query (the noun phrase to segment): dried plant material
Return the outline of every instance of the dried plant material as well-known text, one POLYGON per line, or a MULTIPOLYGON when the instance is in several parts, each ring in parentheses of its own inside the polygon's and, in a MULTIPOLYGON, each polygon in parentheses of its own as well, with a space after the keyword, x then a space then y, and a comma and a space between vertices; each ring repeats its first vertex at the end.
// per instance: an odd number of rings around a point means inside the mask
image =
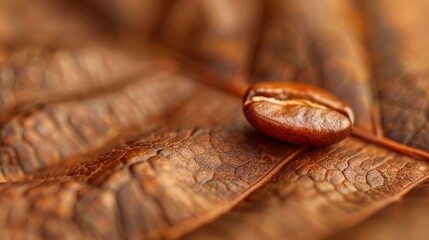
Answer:
MULTIPOLYGON (((47 223, 58 220, 68 229, 73 229, 72 236, 88 238, 124 238, 177 236, 212 219, 226 211, 269 178, 278 169, 302 150, 299 146, 280 144, 275 141, 251 132, 249 126, 240 121, 212 128, 166 130, 156 131, 135 142, 114 148, 91 161, 64 170, 61 175, 50 175, 48 181, 36 180, 23 183, 8 183, 1 186, 0 202, 4 202, 2 212, 26 211, 15 219, 19 224, 15 225, 5 219, 0 230, 7 236, 13 236, 15 228, 22 224, 31 224, 39 218, 39 213, 50 215, 31 229, 41 228, 49 236, 62 238, 68 235, 62 228, 44 229, 47 223), (51 201, 63 203, 51 205, 51 201), (33 206, 31 212, 28 206, 33 206), (10 206, 7 202, 15 204, 10 206)), ((36 232, 29 231, 20 233, 28 236, 36 232)))
MULTIPOLYGON (((429 38, 426 30, 428 5, 424 0, 408 3, 397 0, 355 1, 325 0, 316 2, 307 0, 182 0, 176 1, 94 0, 64 1, 38 0, 34 3, 6 0, 0 3, 0 229, 2 239, 161 239, 172 238, 197 239, 297 239, 390 237, 399 239, 425 236, 425 203, 429 175, 428 130, 429 82, 425 80, 429 38), (355 113, 312 99, 284 99, 271 96, 252 96, 251 101, 268 103, 265 108, 272 111, 274 106, 301 106, 333 110, 348 121, 347 129, 352 135, 334 145, 318 148, 289 144, 261 134, 247 123, 242 111, 245 89, 260 81, 274 81, 283 86, 295 82, 313 85, 324 89, 349 105, 355 113)), ((288 113, 295 127, 300 124, 300 115, 288 113)))
POLYGON ((187 236, 188 239, 199 239, 204 236, 210 236, 214 239, 311 239, 324 237, 339 229, 349 226, 363 219, 374 212, 393 202, 413 187, 429 176, 429 165, 398 154, 393 154, 381 148, 350 138, 334 147, 325 149, 310 149, 303 152, 290 162, 275 176, 271 182, 253 194, 237 208, 216 221, 187 236))

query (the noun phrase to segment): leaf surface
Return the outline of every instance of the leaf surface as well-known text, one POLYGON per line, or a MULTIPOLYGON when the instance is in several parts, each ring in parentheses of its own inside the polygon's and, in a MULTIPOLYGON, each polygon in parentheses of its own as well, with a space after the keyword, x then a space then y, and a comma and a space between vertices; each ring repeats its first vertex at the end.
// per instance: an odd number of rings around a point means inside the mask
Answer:
POLYGON ((7 0, 0 4, 0 229, 4 239, 137 239, 141 238, 228 239, 276 239, 365 238, 369 236, 401 238, 393 229, 413 229, 417 238, 424 235, 424 210, 429 175, 428 154, 428 109, 429 83, 426 78, 428 39, 426 30, 428 4, 423 0, 411 4, 396 0, 359 1, 247 0, 182 0, 169 4, 164 1, 62 1, 38 0, 38 4, 7 0), (338 144, 324 148, 310 148, 281 142, 260 134, 248 124, 242 115, 241 98, 248 84, 261 81, 303 82, 324 88, 350 104, 356 114, 356 128, 353 135, 338 144))

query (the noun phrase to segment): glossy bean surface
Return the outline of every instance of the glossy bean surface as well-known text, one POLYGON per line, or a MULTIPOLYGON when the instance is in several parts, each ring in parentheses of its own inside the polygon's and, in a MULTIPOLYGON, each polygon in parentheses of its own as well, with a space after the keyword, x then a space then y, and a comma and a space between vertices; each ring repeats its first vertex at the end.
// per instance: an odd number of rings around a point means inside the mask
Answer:
POLYGON ((348 105, 323 89, 303 84, 293 83, 286 84, 278 83, 258 83, 249 88, 244 98, 243 109, 246 117, 251 125, 258 130, 272 137, 285 141, 303 145, 314 146, 326 146, 340 141, 351 134, 354 120, 353 112, 348 105))

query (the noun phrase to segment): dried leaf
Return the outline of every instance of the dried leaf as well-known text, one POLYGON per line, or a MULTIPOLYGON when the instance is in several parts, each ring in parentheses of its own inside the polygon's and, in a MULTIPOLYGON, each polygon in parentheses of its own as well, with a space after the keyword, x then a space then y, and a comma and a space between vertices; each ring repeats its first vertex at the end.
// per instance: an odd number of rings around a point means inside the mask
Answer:
POLYGON ((77 45, 89 39, 97 40, 109 30, 103 27, 102 20, 95 17, 91 14, 86 14, 84 10, 78 6, 75 2, 67 3, 67 1, 43 0, 36 0, 29 4, 28 1, 20 0, 2 0, 0 4, 0 45, 5 46, 37 45, 50 46, 58 44, 77 45))
POLYGON ((415 238, 424 236, 424 204, 429 175, 429 164, 420 160, 428 158, 429 129, 427 121, 429 86, 426 78, 428 38, 426 31, 426 10, 429 6, 424 0, 411 4, 396 0, 358 1, 249 0, 233 1, 226 0, 134 1, 97 0, 63 1, 38 0, 36 4, 7 0, 0 3, 0 184, 0 230, 3 239, 136 239, 140 238, 231 239, 303 239, 367 237, 404 237, 386 226, 400 230, 415 229, 415 238), (304 82, 325 88, 349 103, 354 109, 357 119, 353 137, 327 148, 311 148, 283 143, 260 134, 246 123, 241 112, 241 97, 248 84, 247 79, 251 82, 266 81, 304 82))
POLYGON ((367 25, 370 31, 369 40, 372 44, 371 50, 374 67, 375 82, 381 106, 382 125, 386 136, 402 143, 427 151, 429 150, 429 125, 427 119, 427 111, 429 91, 429 82, 426 78, 427 56, 425 49, 429 49, 427 32, 423 30, 427 22, 427 14, 425 10, 429 7, 425 1, 410 5, 405 3, 382 1, 367 1, 362 4, 362 10, 367 16, 368 21, 367 25), (401 13, 405 11, 413 12, 413 17, 401 13))
MULTIPOLYGON (((299 153, 301 148, 277 142, 252 132, 242 119, 237 122, 211 128, 164 130, 156 131, 135 142, 114 148, 92 161, 80 164, 68 169, 63 169, 62 174, 41 177, 48 181, 37 180, 21 183, 5 183, 1 185, 1 200, 2 212, 22 212, 11 222, 4 218, 0 227, 5 236, 13 236, 16 227, 29 224, 35 229, 39 229, 47 236, 58 238, 66 237, 67 233, 61 228, 45 229, 49 222, 58 221, 67 229, 72 229, 73 237, 121 238, 175 236, 194 228, 228 210, 236 203, 264 182, 289 159, 299 153), (39 221, 35 221, 42 215, 51 216, 39 221), (57 205, 51 202, 63 203, 57 205)), ((35 234, 29 228, 25 234, 35 234)))
POLYGON ((213 239, 309 239, 322 238, 339 229, 350 226, 396 200, 400 196, 429 176, 429 165, 373 145, 355 139, 350 138, 334 147, 321 149, 309 149, 303 152, 283 167, 266 186, 258 190, 231 212, 212 223, 189 235, 184 239, 199 239, 209 236, 213 239))
POLYGON ((427 203, 429 198, 428 185, 428 181, 426 181, 404 197, 403 201, 394 203, 387 208, 376 214, 367 220, 353 228, 337 234, 331 237, 331 239, 393 239, 403 239, 407 238, 414 239, 425 239, 427 230, 428 212, 427 203))
POLYGON ((92 94, 115 87, 127 81, 130 81, 145 69, 152 68, 156 61, 142 63, 143 62, 128 55, 122 52, 97 45, 93 46, 84 46, 77 48, 26 48, 13 51, 8 54, 2 59, 0 71, 2 77, 0 84, 0 113, 5 117, 12 111, 16 111, 20 108, 26 105, 51 101, 58 101, 63 99, 91 93, 92 94))

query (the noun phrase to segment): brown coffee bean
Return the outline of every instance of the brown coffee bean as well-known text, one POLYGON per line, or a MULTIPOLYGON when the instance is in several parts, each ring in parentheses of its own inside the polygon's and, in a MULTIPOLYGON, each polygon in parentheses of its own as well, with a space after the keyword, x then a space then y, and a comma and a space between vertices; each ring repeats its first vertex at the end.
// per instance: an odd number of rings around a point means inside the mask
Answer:
POLYGON ((272 137, 285 141, 303 145, 316 146, 326 146, 338 142, 351 134, 354 120, 353 113, 351 109, 348 105, 326 91, 319 88, 303 84, 293 83, 288 84, 276 83, 258 83, 249 88, 244 98, 244 113, 250 124, 258 130, 272 137))

